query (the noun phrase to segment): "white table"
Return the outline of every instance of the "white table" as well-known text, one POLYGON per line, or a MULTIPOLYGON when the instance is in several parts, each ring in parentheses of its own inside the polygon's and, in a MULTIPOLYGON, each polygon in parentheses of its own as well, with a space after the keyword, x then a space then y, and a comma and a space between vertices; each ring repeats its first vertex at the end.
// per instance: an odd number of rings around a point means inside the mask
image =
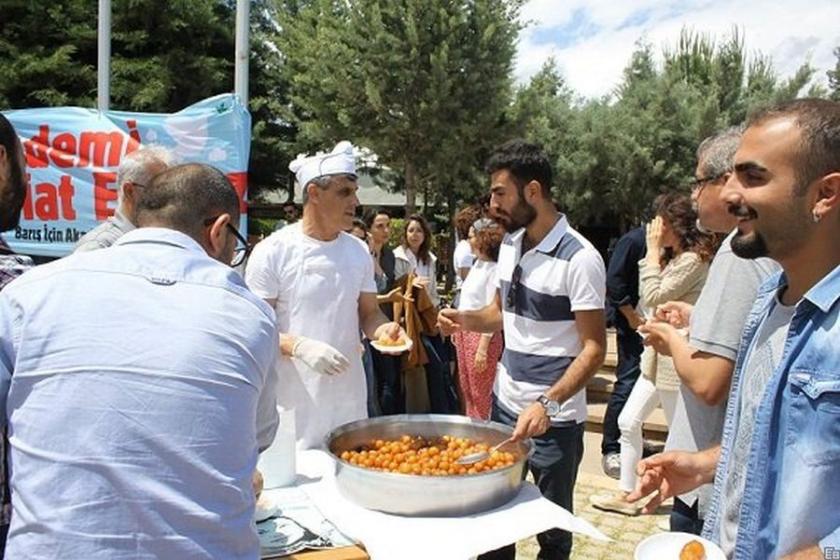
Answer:
POLYGON ((401 560, 464 560, 552 528, 562 529, 605 541, 610 539, 589 523, 542 497, 538 489, 526 481, 516 498, 497 509, 469 516, 457 518, 405 517, 368 510, 350 502, 341 496, 335 483, 334 472, 335 466, 330 456, 322 451, 305 451, 297 454, 298 486, 307 493, 325 517, 346 535, 363 543, 373 560, 389 560, 397 558, 401 560))

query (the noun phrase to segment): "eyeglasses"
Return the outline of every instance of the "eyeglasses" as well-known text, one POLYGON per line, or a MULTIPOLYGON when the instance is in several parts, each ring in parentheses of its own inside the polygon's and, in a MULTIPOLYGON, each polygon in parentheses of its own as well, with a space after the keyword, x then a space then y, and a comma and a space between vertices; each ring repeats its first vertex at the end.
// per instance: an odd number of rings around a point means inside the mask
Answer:
POLYGON ((510 284, 508 290, 506 297, 506 308, 512 310, 516 308, 516 302, 517 298, 516 295, 518 286, 519 286, 523 270, 520 264, 517 264, 513 271, 510 284))
POLYGON ((692 192, 698 191, 698 196, 701 190, 709 184, 715 182, 719 180, 725 176, 727 172, 724 172, 716 175, 712 175, 694 179, 688 183, 689 187, 692 192))
MULTIPOLYGON (((229 221, 225 227, 230 230, 237 240, 237 245, 235 249, 233 258, 231 261, 230 266, 237 267, 243 263, 248 257, 253 249, 253 247, 229 221)), ((207 226, 211 225, 217 220, 219 216, 215 216, 204 221, 204 225, 207 226)))

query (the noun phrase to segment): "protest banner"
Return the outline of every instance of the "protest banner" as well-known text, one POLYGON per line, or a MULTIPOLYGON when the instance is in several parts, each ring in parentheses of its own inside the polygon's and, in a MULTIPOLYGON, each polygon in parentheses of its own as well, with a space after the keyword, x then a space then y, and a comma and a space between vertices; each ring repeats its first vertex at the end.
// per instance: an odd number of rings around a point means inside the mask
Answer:
POLYGON ((194 162, 210 164, 224 172, 236 188, 241 200, 241 230, 246 231, 247 172, 250 146, 250 115, 234 94, 223 94, 199 102, 173 114, 155 114, 114 111, 103 112, 77 107, 45 108, 6 111, 2 112, 13 124, 24 146, 29 187, 18 228, 4 234, 4 239, 17 253, 57 257, 67 255, 81 236, 114 213, 117 205, 117 171, 122 158, 145 145, 159 145, 173 150, 178 163, 194 162))

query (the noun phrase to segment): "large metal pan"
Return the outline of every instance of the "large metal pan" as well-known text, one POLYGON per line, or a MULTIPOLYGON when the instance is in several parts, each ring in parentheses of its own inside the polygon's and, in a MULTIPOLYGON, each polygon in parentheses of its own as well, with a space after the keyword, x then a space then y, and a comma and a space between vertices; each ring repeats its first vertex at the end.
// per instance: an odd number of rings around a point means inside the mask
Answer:
POLYGON ((512 428, 500 423, 474 420, 464 416, 431 414, 386 416, 357 421, 340 426, 327 436, 326 446, 336 462, 336 478, 339 491, 348 499, 368 509, 409 516, 464 516, 494 508, 506 503, 515 496, 522 482, 526 461, 532 452, 532 441, 512 443, 504 448, 515 454, 519 459, 509 467, 473 475, 447 476, 422 476, 381 472, 353 465, 340 459, 340 454, 376 439, 396 439, 405 434, 433 438, 449 435, 455 437, 466 437, 492 445, 500 442, 512 435, 512 428))

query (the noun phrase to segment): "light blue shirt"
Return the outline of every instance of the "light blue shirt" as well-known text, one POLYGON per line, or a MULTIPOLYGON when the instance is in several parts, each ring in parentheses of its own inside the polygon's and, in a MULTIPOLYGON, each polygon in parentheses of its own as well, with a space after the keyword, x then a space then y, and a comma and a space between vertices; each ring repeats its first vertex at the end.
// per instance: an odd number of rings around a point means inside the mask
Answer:
POLYGON ((32 270, 0 292, 0 419, 9 430, 12 515, 6 558, 151 559, 257 559, 260 551, 253 518, 254 502, 251 480, 259 449, 269 446, 276 428, 275 383, 269 374, 278 348, 274 312, 247 289, 237 272, 213 259, 192 239, 171 229, 145 228, 126 233, 114 246, 99 251, 79 253, 32 270))
MULTIPOLYGON (((840 550, 840 509, 837 504, 840 493, 840 330, 840 267, 837 267, 807 292, 797 305, 787 334, 781 359, 763 391, 754 419, 755 425, 744 474, 745 480, 733 558, 737 560, 776 558, 819 544, 827 559, 840 550)), ((734 372, 723 434, 721 457, 717 471, 711 507, 704 529, 704 536, 716 541, 720 534, 722 493, 729 468, 733 468, 733 449, 738 423, 741 398, 744 364, 748 362, 760 327, 771 311, 775 296, 787 283, 784 274, 776 274, 762 286, 745 328, 734 372)))

